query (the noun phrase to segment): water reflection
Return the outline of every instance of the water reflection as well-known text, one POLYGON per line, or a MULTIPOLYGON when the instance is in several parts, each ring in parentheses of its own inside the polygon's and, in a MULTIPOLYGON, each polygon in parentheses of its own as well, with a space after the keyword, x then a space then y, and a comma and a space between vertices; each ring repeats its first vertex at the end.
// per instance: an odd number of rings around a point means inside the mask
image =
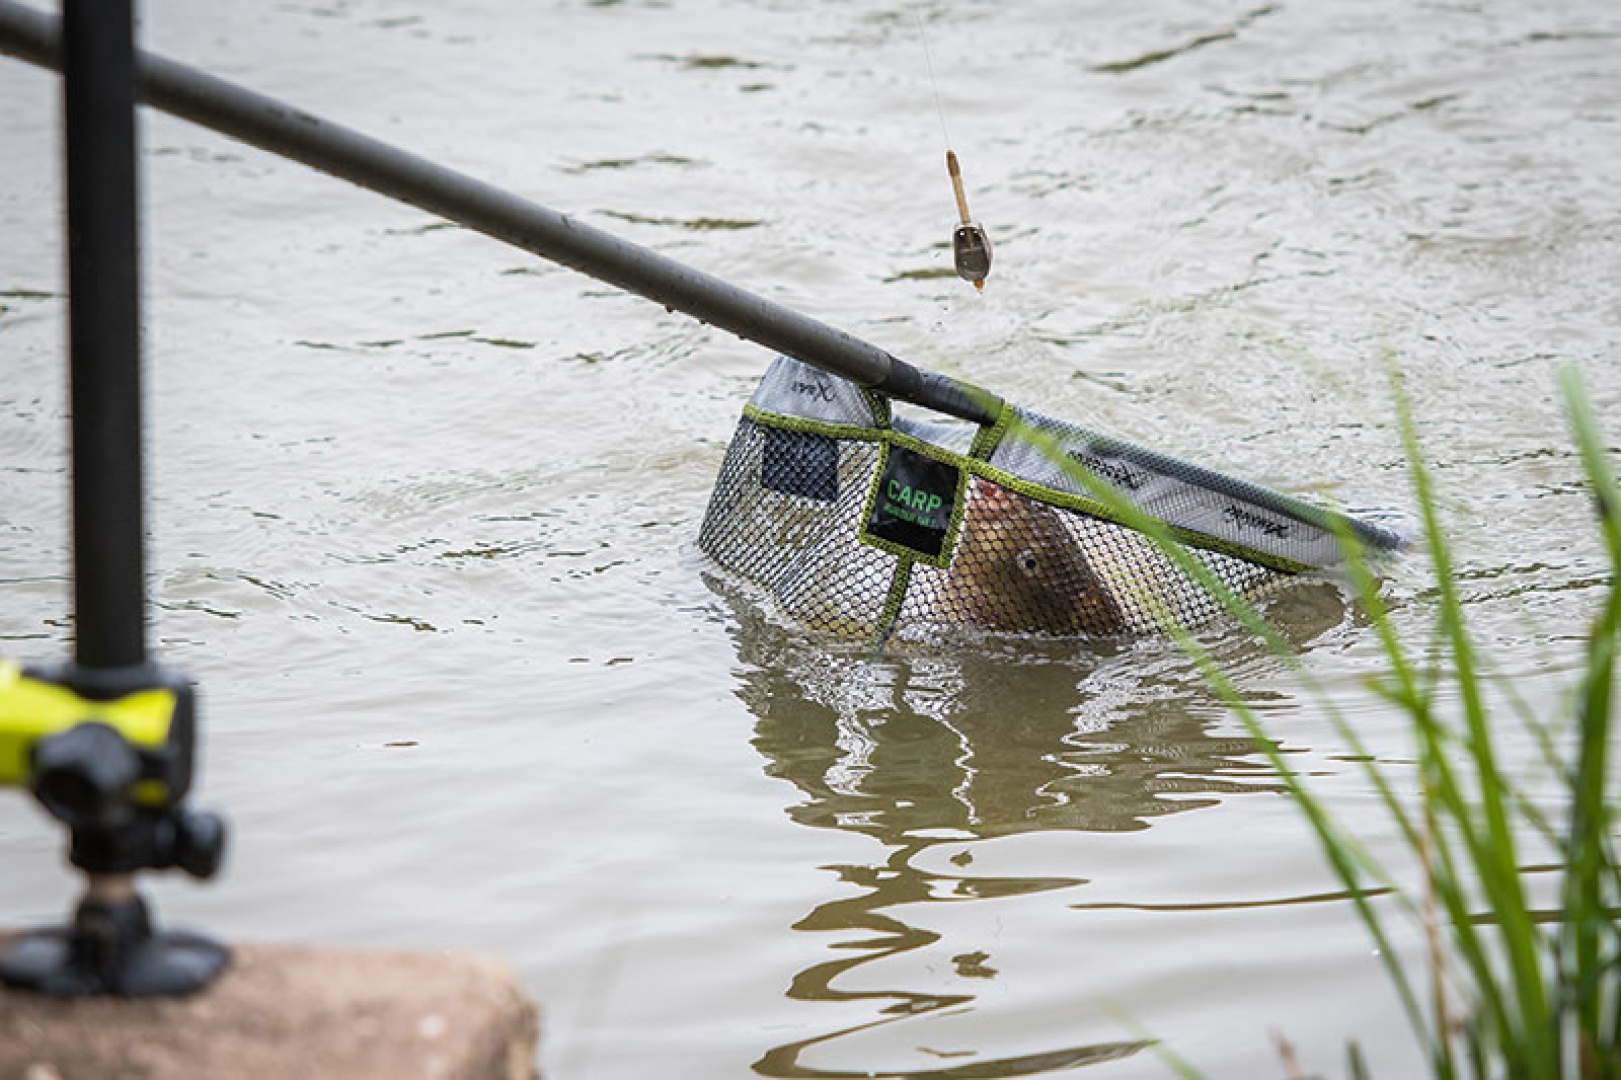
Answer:
MULTIPOLYGON (((888 1072, 814 1067, 831 1045, 913 1017, 969 1009, 996 969, 983 951, 952 955, 950 987, 908 985, 902 957, 940 944, 943 935, 906 921, 921 905, 968 902, 1074 888, 1087 883, 1076 876, 997 876, 974 871, 972 841, 1047 830, 1122 832, 1145 829, 1159 816, 1212 806, 1233 794, 1276 788, 1247 739, 1237 736, 1189 663, 1163 642, 1096 650, 1023 642, 937 652, 872 656, 786 631, 737 599, 736 641, 742 666, 739 695, 758 719, 754 739, 771 775, 790 781, 804 796, 789 812, 801 824, 864 834, 884 844, 884 857, 868 865, 831 867, 851 894, 815 907, 794 929, 836 935, 831 958, 798 973, 787 992, 796 1001, 868 1005, 863 1021, 771 1049, 754 1065, 757 1073, 780 1077, 896 1076, 946 1078, 1031 1076, 1127 1056, 1148 1045, 1139 1041, 1104 1041, 991 1060, 991 1054, 888 1072)), ((1296 588, 1273 609, 1293 641, 1304 641, 1346 617, 1339 590, 1322 584, 1296 588)), ((1228 662, 1239 663, 1259 648, 1235 639, 1218 645, 1228 662)))

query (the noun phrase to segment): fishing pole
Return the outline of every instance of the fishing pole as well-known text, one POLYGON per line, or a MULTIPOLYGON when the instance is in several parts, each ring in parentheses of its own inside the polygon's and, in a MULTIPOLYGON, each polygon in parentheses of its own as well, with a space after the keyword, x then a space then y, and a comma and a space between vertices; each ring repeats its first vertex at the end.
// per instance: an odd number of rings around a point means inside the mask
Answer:
MULTIPOLYGON (((139 50, 136 54, 136 94, 147 105, 424 210, 849 380, 867 389, 981 425, 994 424, 1006 406, 999 397, 974 385, 908 364, 877 346, 696 269, 472 177, 174 60, 139 50)), ((61 71, 61 20, 9 0, 0 0, 0 51, 45 68, 61 71)))

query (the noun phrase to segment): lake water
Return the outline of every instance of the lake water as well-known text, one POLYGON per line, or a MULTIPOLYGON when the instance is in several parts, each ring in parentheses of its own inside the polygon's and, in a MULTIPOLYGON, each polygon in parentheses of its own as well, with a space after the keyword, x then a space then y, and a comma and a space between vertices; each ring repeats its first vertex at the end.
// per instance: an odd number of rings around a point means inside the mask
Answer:
MULTIPOLYGON (((544 1009, 541 1066, 557 1078, 1170 1076, 1148 1036, 1215 1078, 1284 1074, 1274 1039, 1287 1038, 1309 1072, 1341 1075, 1345 1040, 1360 1039, 1377 1076, 1414 1076, 1419 1057, 1371 948, 1276 779, 1186 661, 1159 640, 1106 649, 1027 644, 873 657, 791 632, 709 587, 694 538, 733 423, 769 357, 760 349, 386 200, 150 112, 142 124, 153 649, 201 684, 206 738, 198 805, 223 810, 236 832, 218 882, 151 881, 161 917, 234 939, 477 951, 503 957, 544 1009)), ((1552 716, 1606 579, 1554 380, 1575 363, 1615 437, 1621 336, 1621 10, 1607 0, 908 3, 723 0, 148 2, 142 6, 142 43, 566 211, 1013 400, 1272 486, 1388 516, 1412 512, 1385 365, 1401 368, 1442 490, 1473 626, 1515 692, 1552 716), (998 260, 983 296, 950 274, 949 137, 998 260)), ((6 59, 0 83, 0 650, 26 661, 70 652, 61 197, 56 78, 6 59)), ((1293 760, 1376 852, 1399 850, 1367 783, 1320 705, 1274 660, 1219 631, 1212 640, 1293 760)), ((1298 590, 1280 614, 1312 672, 1399 781, 1413 750, 1404 721, 1367 692, 1374 637, 1331 587, 1298 590)), ((56 826, 16 792, 0 798, 0 917, 12 925, 59 919, 76 893, 56 826)), ((1402 631, 1421 643, 1431 627, 1432 582, 1416 557, 1393 569, 1388 587, 1402 631)), ((1536 783, 1534 743, 1505 719, 1503 750, 1536 783)))

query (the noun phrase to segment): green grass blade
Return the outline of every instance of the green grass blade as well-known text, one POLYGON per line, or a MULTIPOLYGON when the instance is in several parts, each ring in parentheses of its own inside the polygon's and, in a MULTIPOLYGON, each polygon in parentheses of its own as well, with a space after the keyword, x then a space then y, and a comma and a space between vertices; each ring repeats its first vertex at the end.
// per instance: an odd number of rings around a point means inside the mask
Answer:
MULTIPOLYGON (((1617 950, 1617 931, 1608 911, 1617 880, 1611 833, 1613 816, 1605 798, 1618 632, 1621 628, 1621 584, 1612 583, 1604 607, 1590 630, 1584 678, 1577 697, 1578 758, 1571 786, 1573 797, 1564 855, 1567 861, 1561 943, 1562 960, 1569 980, 1582 1075, 1596 1075, 1601 1062, 1614 1061, 1616 1049, 1615 988, 1604 986, 1607 974, 1613 983, 1617 950)), ((1607 454, 1585 399, 1578 374, 1573 369, 1562 372, 1561 381, 1572 430, 1594 498, 1601 531, 1612 566, 1621 568, 1621 501, 1607 454)))
MULTIPOLYGON (((1459 834, 1475 880, 1496 919, 1494 938, 1506 962, 1506 979, 1483 983, 1502 992, 1486 995, 1497 1036, 1523 1056, 1522 1064, 1535 1075, 1558 1076, 1560 1056, 1557 1032, 1548 1022, 1549 1004, 1544 965, 1538 949, 1539 931, 1533 920, 1520 869, 1510 811, 1515 800, 1496 761, 1483 693, 1483 681, 1466 622, 1450 548, 1441 525, 1433 478, 1418 445, 1416 428, 1399 373, 1392 371, 1399 425, 1438 589, 1441 640, 1458 689, 1464 717, 1473 790, 1466 794, 1433 762, 1442 783, 1441 804, 1459 834), (1478 813, 1469 807, 1470 800, 1478 804, 1478 813)), ((1480 975, 1490 977, 1489 958, 1478 954, 1470 959, 1480 975)), ((1461 945, 1471 936, 1467 923, 1453 922, 1461 945)))

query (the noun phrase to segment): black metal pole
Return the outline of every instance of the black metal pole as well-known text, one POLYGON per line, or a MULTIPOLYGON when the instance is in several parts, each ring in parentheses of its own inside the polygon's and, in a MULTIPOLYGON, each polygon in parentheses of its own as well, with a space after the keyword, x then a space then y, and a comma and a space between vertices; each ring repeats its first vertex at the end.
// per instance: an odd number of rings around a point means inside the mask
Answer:
MULTIPOLYGON (((695 269, 478 180, 177 62, 143 52, 136 59, 137 92, 142 100, 175 115, 428 211, 880 392, 977 423, 993 422, 1002 407, 999 398, 977 387, 908 365, 878 347, 695 269)), ((58 35, 53 19, 9 0, 0 0, 0 50, 45 67, 60 67, 58 35)))
POLYGON ((134 33, 133 0, 63 0, 61 26, 68 249, 70 386, 76 650, 73 664, 28 669, 23 679, 85 699, 113 701, 105 714, 51 715, 51 708, 23 718, 26 784, 45 809, 71 828, 70 862, 87 875, 87 887, 69 926, 26 933, 0 957, 0 985, 55 996, 173 996, 202 990, 224 969, 230 953, 205 937, 157 931, 133 876, 141 870, 178 867, 199 878, 215 874, 224 851, 224 824, 216 815, 192 813, 185 805, 193 774, 196 734, 194 691, 188 681, 149 662, 146 653, 134 33), (117 704, 139 690, 154 694, 133 726, 117 704))
POLYGON ((63 0, 61 57, 64 92, 68 247, 76 658, 81 669, 129 669, 146 662, 135 144, 135 86, 131 0, 63 0))

